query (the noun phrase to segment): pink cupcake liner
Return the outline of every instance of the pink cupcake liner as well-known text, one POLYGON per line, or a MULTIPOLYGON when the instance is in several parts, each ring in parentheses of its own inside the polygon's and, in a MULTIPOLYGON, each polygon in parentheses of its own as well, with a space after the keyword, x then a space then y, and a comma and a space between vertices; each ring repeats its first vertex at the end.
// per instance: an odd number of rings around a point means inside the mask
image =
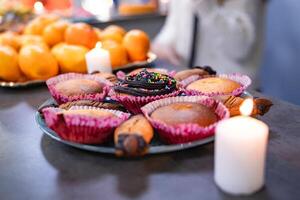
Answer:
POLYGON ((47 80, 46 83, 51 94, 58 104, 60 104, 72 101, 81 100, 86 99, 84 100, 89 100, 102 101, 109 92, 112 85, 111 82, 108 81, 102 78, 95 75, 85 74, 72 73, 68 73, 66 74, 62 74, 47 80), (60 82, 73 79, 85 79, 94 80, 105 84, 105 86, 102 93, 90 94, 79 95, 69 96, 62 94, 56 90, 55 85, 59 83, 60 82))
POLYGON ((174 70, 170 71, 168 73, 169 76, 174 77, 175 76, 177 72, 174 70))
POLYGON ((120 103, 128 110, 133 113, 136 114, 142 113, 141 108, 142 107, 148 103, 157 100, 170 97, 178 96, 181 91, 182 90, 177 90, 171 93, 163 95, 149 96, 139 96, 127 95, 123 95, 119 94, 112 90, 111 90, 110 94, 111 98, 112 99, 119 102, 120 103))
POLYGON ((181 81, 180 82, 181 85, 184 89, 186 87, 191 83, 195 81, 200 79, 200 78, 204 76, 197 75, 193 75, 191 76, 187 77, 189 78, 184 79, 181 81))
MULTIPOLYGON (((189 96, 202 95, 208 96, 210 97, 222 95, 229 95, 238 96, 244 92, 251 84, 251 80, 248 76, 235 73, 231 74, 224 74, 213 76, 207 76, 204 78, 211 77, 215 77, 226 78, 234 81, 240 84, 241 86, 230 93, 214 92, 208 93, 200 92, 200 91, 184 89, 184 93, 189 96)), ((202 78, 201 76, 195 75, 187 78, 182 81, 181 82, 181 86, 184 88, 186 88, 189 84, 202 78)))
POLYGON ((146 117, 157 131, 161 139, 165 142, 169 144, 178 144, 190 142, 212 136, 214 135, 215 129, 218 123, 222 120, 230 117, 228 109, 220 102, 212 98, 205 96, 183 96, 179 97, 172 97, 154 101, 142 107, 142 111, 146 117), (206 127, 202 127, 197 124, 192 123, 173 125, 168 125, 161 121, 157 120, 151 118, 151 113, 159 107, 171 104, 178 102, 194 102, 199 103, 213 109, 218 117, 219 121, 206 127))
MULTIPOLYGON (((103 143, 109 140, 113 136, 113 132, 116 127, 129 118, 130 114, 119 111, 105 109, 101 109, 114 113, 117 117, 93 117, 75 114, 61 114, 62 109, 50 107, 42 110, 47 126, 56 132, 58 136, 65 140, 78 143, 87 144, 98 144, 103 143)), ((75 106, 70 109, 82 109, 80 108, 89 109, 100 109, 86 106, 84 107, 79 106, 75 106)))

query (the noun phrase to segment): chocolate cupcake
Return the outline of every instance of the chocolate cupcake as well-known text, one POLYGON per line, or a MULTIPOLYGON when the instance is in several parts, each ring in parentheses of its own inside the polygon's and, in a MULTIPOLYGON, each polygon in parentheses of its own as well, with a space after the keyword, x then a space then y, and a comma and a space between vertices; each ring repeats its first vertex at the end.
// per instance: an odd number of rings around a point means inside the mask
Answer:
POLYGON ((162 74, 155 72, 150 72, 145 69, 135 74, 126 76, 124 80, 120 81, 114 88, 115 92, 136 96, 152 96, 168 94, 173 92, 177 89, 176 80, 168 75, 162 74))
POLYGON ((137 68, 139 69, 135 69, 129 73, 127 74, 130 75, 134 75, 140 72, 145 70, 149 72, 154 72, 162 74, 168 75, 168 71, 166 69, 160 68, 137 68))
POLYGON ((176 80, 168 75, 162 74, 155 72, 150 72, 145 69, 133 75, 127 75, 124 79, 119 81, 114 87, 114 93, 111 98, 118 101, 122 104, 129 110, 134 113, 139 113, 141 112, 140 108, 147 103, 156 100, 172 96, 177 96, 179 92, 176 80))
POLYGON ((229 117, 229 111, 222 103, 217 101, 212 98, 204 96, 182 96, 180 97, 171 97, 154 101, 142 107, 143 113, 157 131, 161 139, 165 142, 171 144, 185 143, 213 136, 216 125, 221 120, 229 117))
POLYGON ((140 72, 144 70, 148 71, 149 72, 154 72, 167 75, 173 77, 176 73, 176 71, 168 71, 167 69, 161 68, 138 68, 136 69, 135 69, 126 74, 126 73, 122 71, 118 71, 117 74, 116 73, 118 79, 123 80, 125 79, 126 75, 135 75, 140 72))
POLYGON ((72 73, 67 73, 69 74, 64 74, 48 79, 46 83, 52 96, 56 100, 58 104, 60 104, 71 101, 81 100, 85 99, 86 100, 91 100, 102 101, 108 93, 112 84, 108 81, 102 78, 98 77, 94 75, 88 75, 72 73))

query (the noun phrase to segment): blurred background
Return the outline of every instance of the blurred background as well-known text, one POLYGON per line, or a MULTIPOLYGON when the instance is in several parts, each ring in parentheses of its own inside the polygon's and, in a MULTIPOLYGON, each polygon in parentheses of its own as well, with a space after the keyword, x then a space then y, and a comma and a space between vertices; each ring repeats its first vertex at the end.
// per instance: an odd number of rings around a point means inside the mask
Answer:
MULTIPOLYGON (((103 28, 111 24, 119 25, 128 30, 136 28, 144 30, 153 40, 160 31, 164 25, 168 15, 168 9, 172 0, 72 0, 44 0, 40 1, 30 0, 0 0, 0 14, 1 30, 14 29, 18 30, 18 22, 28 20, 30 13, 40 14, 46 12, 53 12, 63 16, 73 21, 83 21, 98 27, 103 28)), ((260 46, 262 53, 259 74, 261 81, 260 89, 263 93, 300 105, 300 65, 300 54, 300 28, 298 20, 300 16, 300 0, 270 0, 267 2, 265 19, 259 19, 265 22, 264 38, 260 46)), ((170 63, 164 62, 164 64, 173 65, 170 63)), ((217 1, 222 3, 225 1, 217 1)))
POLYGON ((267 10, 267 19, 265 39, 265 45, 261 70, 260 75, 262 79, 262 91, 267 94, 283 99, 296 104, 300 105, 300 65, 299 67, 300 59, 299 53, 300 47, 300 28, 299 24, 300 10, 300 0, 270 0, 267 10))

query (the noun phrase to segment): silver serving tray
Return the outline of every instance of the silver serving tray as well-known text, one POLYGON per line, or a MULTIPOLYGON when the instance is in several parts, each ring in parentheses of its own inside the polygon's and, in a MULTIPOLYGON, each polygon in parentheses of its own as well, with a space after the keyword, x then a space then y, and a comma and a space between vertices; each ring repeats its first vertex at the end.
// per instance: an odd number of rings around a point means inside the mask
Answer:
MULTIPOLYGON (((35 118, 37 123, 39 127, 46 135, 55 140, 61 143, 80 149, 88 151, 109 154, 115 154, 115 150, 116 150, 113 143, 94 145, 89 145, 77 143, 72 142, 61 139, 55 132, 46 125, 45 121, 39 112, 37 111, 35 115, 35 118)), ((156 135, 152 140, 148 149, 147 154, 158 154, 179 151, 199 146, 204 145, 213 141, 214 141, 214 136, 213 136, 199 140, 187 143, 170 145, 162 143, 159 138, 156 133, 156 135)), ((44 107, 48 105, 52 105, 56 103, 53 99, 49 99, 43 103, 39 108, 40 108, 44 107)), ((247 97, 252 97, 251 93, 245 92, 240 96, 247 97)))
MULTIPOLYGON (((113 143, 106 144, 102 145, 103 144, 95 145, 89 145, 77 143, 72 142, 61 139, 55 132, 46 125, 45 120, 44 120, 39 112, 36 112, 35 117, 37 123, 39 127, 46 135, 55 140, 64 144, 80 149, 89 151, 94 152, 109 154, 115 154, 115 150, 116 150, 113 143)), ((160 141, 158 137, 154 137, 151 142, 149 148, 147 152, 147 154, 157 154, 170 152, 182 150, 194 147, 199 146, 212 142, 214 139, 214 137, 211 137, 192 142, 181 144, 170 145, 164 144, 160 141)), ((43 107, 54 103, 56 102, 52 99, 48 99, 47 101, 43 103, 40 107, 43 107)))

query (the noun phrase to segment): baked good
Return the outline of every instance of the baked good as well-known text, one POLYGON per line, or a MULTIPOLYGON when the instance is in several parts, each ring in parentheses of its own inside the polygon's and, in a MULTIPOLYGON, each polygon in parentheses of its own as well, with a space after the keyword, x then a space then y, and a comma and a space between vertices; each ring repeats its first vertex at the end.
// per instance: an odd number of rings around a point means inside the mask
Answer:
POLYGON ((98 73, 94 73, 94 75, 105 79, 113 83, 116 83, 117 82, 117 78, 114 74, 105 72, 96 72, 98 73))
POLYGON ((149 72, 154 72, 164 74, 166 74, 167 76, 168 72, 166 69, 158 68, 139 68, 137 69, 136 69, 130 72, 129 75, 133 75, 138 73, 144 70, 147 70, 149 72))
POLYGON ((73 106, 68 110, 60 109, 62 108, 48 107, 42 109, 43 116, 48 127, 55 131, 63 140, 86 144, 98 144, 106 142, 112 138, 114 129, 117 127, 131 115, 120 111, 113 110, 103 109, 87 106, 73 106))
POLYGON ((151 102, 142 107, 142 112, 157 132, 161 140, 169 144, 178 144, 190 142, 198 140, 212 136, 219 121, 224 119, 229 118, 229 111, 222 103, 210 97, 197 95, 199 96, 182 96, 170 97, 151 102))
POLYGON ((174 103, 164 106, 162 106, 153 111, 150 115, 152 119, 161 121, 169 125, 187 124, 192 123, 205 127, 217 122, 218 118, 214 111, 210 108, 201 104, 192 102, 176 102, 178 103, 174 103))
POLYGON ((241 87, 241 85, 237 82, 226 78, 218 77, 208 77, 193 82, 189 84, 186 88, 188 90, 193 90, 198 91, 204 93, 222 93, 226 94, 231 93, 235 90, 241 87))
POLYGON ((144 69, 142 71, 132 75, 127 75, 121 79, 119 81, 114 87, 114 89, 111 93, 111 98, 121 103, 126 109, 135 114, 142 113, 141 108, 148 103, 157 100, 164 98, 173 96, 177 96, 181 91, 177 88, 177 83, 175 79, 168 75, 163 74, 155 72, 150 72, 144 69))
POLYGON ((55 88, 58 92, 67 96, 79 95, 86 94, 90 94, 101 93, 103 90, 104 84, 96 81, 95 80, 83 79, 72 79, 64 81, 58 83, 54 86, 55 88))
POLYGON ((202 67, 198 66, 194 67, 193 68, 193 69, 184 70, 177 72, 174 76, 174 77, 177 81, 181 81, 191 76, 196 75, 201 76, 214 75, 217 73, 211 67, 207 66, 202 67))
MULTIPOLYGON (((240 111, 240 107, 243 102, 244 102, 245 98, 233 96, 231 95, 219 95, 221 96, 216 96, 213 98, 223 103, 228 109, 231 117, 239 115, 241 115, 240 111)), ((253 100, 254 102, 254 106, 252 111, 251 116, 255 117, 257 115, 263 115, 268 112, 270 108, 273 104, 272 101, 269 100, 264 98, 254 98, 253 100)))
POLYGON ((79 109, 71 110, 73 109, 68 110, 64 110, 60 113, 62 114, 65 115, 63 114, 77 115, 81 115, 89 117, 116 117, 116 115, 111 112, 107 111, 109 110, 99 109, 85 109, 81 108, 83 109, 79 109))
POLYGON ((119 110, 125 112, 126 112, 126 109, 120 104, 116 102, 112 103, 104 102, 95 101, 91 100, 77 100, 79 101, 67 102, 63 104, 59 105, 59 108, 63 109, 68 110, 74 106, 86 106, 98 108, 114 110, 119 110))
POLYGON ((51 78, 46 81, 46 83, 51 94, 58 104, 60 104, 72 101, 82 100, 86 100, 103 101, 109 91, 112 84, 108 81, 102 78, 98 77, 94 75, 87 74, 71 73, 63 74, 51 78))
POLYGON ((151 96, 162 95, 166 94, 171 93, 177 89, 176 80, 173 78, 167 75, 155 72, 150 72, 145 69, 144 69, 136 74, 130 75, 125 76, 124 80, 120 80, 116 86, 114 88, 115 91, 119 93, 124 93, 129 95, 138 96, 151 96))
POLYGON ((116 129, 114 133, 114 141, 116 148, 116 154, 119 155, 123 155, 134 156, 139 155, 145 153, 146 150, 148 145, 153 137, 154 133, 153 129, 149 122, 148 121, 144 116, 140 114, 141 115, 136 115, 132 117, 128 120, 124 122, 118 127, 116 129))

